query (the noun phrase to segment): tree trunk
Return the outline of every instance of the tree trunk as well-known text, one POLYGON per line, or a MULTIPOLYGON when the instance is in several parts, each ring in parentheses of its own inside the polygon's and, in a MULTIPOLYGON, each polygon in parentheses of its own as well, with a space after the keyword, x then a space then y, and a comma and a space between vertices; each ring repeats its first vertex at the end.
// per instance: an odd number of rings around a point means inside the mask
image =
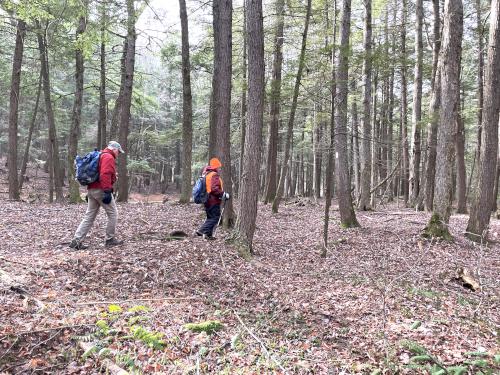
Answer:
POLYGON ((180 202, 187 203, 190 201, 191 191, 191 173, 192 151, 192 139, 193 135, 192 124, 192 99, 190 73, 190 59, 188 25, 188 21, 185 0, 179 0, 181 25, 182 43, 182 66, 183 88, 183 114, 182 137, 182 184, 180 202))
MULTIPOLYGON (((230 148, 230 130, 231 96, 232 60, 232 4, 231 0, 214 0, 213 5, 214 49, 214 78, 217 84, 213 88, 213 101, 212 105, 214 124, 216 132, 215 143, 215 153, 209 156, 215 156, 220 158, 223 166, 221 175, 224 182, 224 190, 232 195, 232 170, 230 148)), ((223 223, 226 228, 234 226, 235 215, 232 200, 230 200, 225 203, 223 223)))
POLYGON ((456 168, 457 172, 456 174, 457 180, 456 179, 457 194, 457 213, 463 214, 467 214, 466 195, 466 177, 465 154, 465 136, 464 121, 461 115, 461 113, 457 113, 456 126, 456 168))
MULTIPOLYGON (((46 30, 40 30, 40 25, 37 21, 37 27, 39 30, 37 36, 40 55, 41 69, 43 80, 43 87, 49 132, 49 139, 48 154, 50 162, 50 168, 52 172, 57 202, 63 202, 63 197, 61 171, 60 165, 59 152, 54 114, 52 106, 50 90, 50 75, 49 71, 47 45, 45 34, 46 30)), ((49 194, 49 202, 52 202, 52 194, 49 194)))
MULTIPOLYGON (((477 82, 478 89, 477 92, 478 97, 477 116, 477 142, 474 160, 475 170, 479 171, 479 167, 481 151, 482 127, 482 117, 484 101, 484 84, 483 80, 484 68, 484 44, 483 40, 484 36, 484 29, 482 21, 482 17, 481 0, 475 0, 476 12, 477 37, 478 47, 478 59, 477 82)), ((475 188, 477 188, 478 178, 477 180, 478 174, 476 174, 473 184, 475 188)))
POLYGON ((42 84, 42 75, 40 74, 35 103, 32 116, 30 122, 27 139, 20 171, 19 178, 19 191, 22 191, 23 183, 24 183, 29 156, 29 152, 31 144, 32 138, 37 116, 38 111, 41 92, 42 84))
MULTIPOLYGON (((401 137, 402 157, 403 161, 402 166, 402 174, 401 178, 404 201, 405 205, 408 203, 409 195, 409 188, 408 184, 409 176, 409 160, 408 147, 407 124, 407 87, 406 74, 407 70, 406 39, 406 31, 405 27, 402 27, 401 34, 401 137)), ((407 15, 407 0, 402 0, 402 25, 406 25, 407 15)))
POLYGON ((482 130, 480 165, 478 172, 478 184, 472 206, 467 228, 467 235, 471 240, 480 241, 485 238, 493 205, 493 200, 497 198, 493 195, 497 168, 498 148, 498 129, 500 100, 498 100, 500 93, 500 0, 492 0, 491 7, 490 24, 487 59, 485 69, 484 103, 481 126, 482 130))
POLYGON ((365 13, 364 28, 364 47, 363 78, 364 82, 363 89, 363 113, 362 138, 360 151, 361 157, 360 195, 357 207, 361 210, 369 210, 372 208, 370 204, 370 186, 372 177, 371 172, 373 162, 372 157, 371 108, 371 98, 372 84, 371 80, 372 70, 372 58, 371 54, 372 38, 372 5, 371 0, 364 0, 365 13))
MULTIPOLYGON (((318 199, 321 197, 321 186, 322 164, 322 152, 321 148, 322 142, 322 131, 323 125, 322 121, 318 121, 318 116, 316 111, 314 118, 313 147, 313 180, 314 182, 313 187, 314 193, 314 197, 318 199)), ((320 111, 321 113, 321 106, 320 111)))
POLYGON ((433 59, 431 85, 431 98, 429 108, 429 116, 430 120, 428 124, 427 139, 427 147, 428 151, 425 172, 425 180, 424 203, 425 209, 429 212, 433 210, 434 188, 435 182, 436 158, 436 148, 439 111, 441 96, 441 86, 439 62, 439 56, 441 44, 440 27, 440 7, 439 0, 433 0, 433 59))
POLYGON ((305 63, 305 56, 309 24, 311 12, 311 0, 307 0, 306 16, 302 38, 301 50, 299 58, 299 64, 295 82, 293 97, 287 129, 285 144, 285 153, 281 172, 276 195, 273 202, 272 209, 274 213, 278 212, 279 205, 283 194, 284 186, 284 182, 288 172, 290 157, 290 151, 293 134, 293 130, 299 92, 302 75, 305 63))
MULTIPOLYGON (((354 95, 351 104, 352 132, 353 132, 353 165, 354 185, 355 187, 354 192, 355 198, 356 196, 359 202, 360 187, 360 154, 359 131, 358 114, 357 101, 354 95)), ((355 80, 351 80, 351 92, 355 93, 356 85, 355 80)))
POLYGON ((247 88, 248 84, 247 77, 247 45, 246 6, 244 2, 243 7, 243 56, 242 60, 243 65, 242 70, 243 75, 242 78, 243 83, 242 88, 241 99, 240 124, 241 128, 240 147, 239 180, 239 187, 241 187, 241 180, 243 172, 243 164, 245 148, 246 127, 247 107, 247 88))
POLYGON ((125 38, 123 44, 123 49, 121 58, 120 63, 120 73, 121 71, 120 80, 120 85, 119 92, 116 99, 114 108, 112 114, 111 122, 110 127, 108 139, 110 140, 116 140, 118 135, 119 121, 120 123, 122 104, 123 106, 123 98, 125 86, 126 73, 125 68, 126 60, 128 49, 128 40, 129 39, 125 38))
POLYGON ((106 144, 106 136, 107 114, 106 89, 106 46, 105 42, 106 38, 106 5, 104 1, 101 5, 101 28, 100 59, 100 76, 99 99, 99 110, 97 140, 97 148, 100 150, 104 148, 106 144))
POLYGON ((342 20, 340 34, 340 50, 337 67, 337 80, 336 113, 336 147, 337 173, 336 173, 338 188, 337 187, 341 225, 343 228, 358 227, 359 225, 357 221, 352 203, 351 190, 351 186, 349 172, 347 148, 347 105, 348 89, 347 85, 348 79, 348 63, 351 14, 351 0, 343 0, 342 20))
MULTIPOLYGON (((377 94, 378 90, 378 74, 375 74, 373 87, 374 95, 373 94, 372 112, 371 125, 372 129, 370 143, 371 141, 371 161, 370 166, 371 170, 370 174, 371 180, 370 182, 372 186, 378 185, 377 181, 379 165, 379 122, 377 118, 378 96, 377 94)), ((371 208, 374 209, 376 205, 375 197, 378 189, 373 190, 369 191, 370 203, 371 208)))
POLYGON ((330 125, 330 136, 328 140, 328 156, 325 174, 326 185, 325 190, 325 208, 323 232, 323 249, 319 256, 326 257, 327 253, 330 210, 333 192, 334 174, 334 157, 335 135, 335 110, 336 86, 337 82, 336 75, 336 53, 337 31, 337 18, 338 20, 337 0, 334 0, 333 9, 334 13, 333 30, 333 35, 331 61, 331 70, 332 74, 331 89, 331 102, 330 125))
POLYGON ((410 191, 410 203, 413 207, 416 205, 420 189, 420 173, 421 151, 421 123, 422 89, 423 50, 422 30, 423 16, 423 0, 416 0, 416 22, 415 47, 416 51, 415 72, 413 96, 412 128, 411 141, 411 152, 409 185, 410 191))
MULTIPOLYGON (((77 154, 78 144, 78 138, 80 134, 81 114, 83 101, 84 79, 84 59, 82 49, 77 47, 75 50, 75 95, 72 116, 72 123, 69 135, 68 144, 68 165, 69 199, 69 203, 78 203, 81 201, 79 188, 79 184, 75 179, 74 161, 77 154)), ((86 29, 86 15, 82 14, 79 18, 78 26, 76 30, 76 37, 75 41, 78 41, 84 33, 86 29)))
MULTIPOLYGON (((135 27, 136 17, 134 5, 134 0, 127 0, 127 48, 125 58, 124 71, 125 75, 123 83, 123 93, 120 109, 119 143, 126 153, 128 150, 128 138, 131 115, 131 106, 134 76, 135 56, 135 50, 136 32, 135 27)), ((117 201, 122 202, 128 201, 129 189, 129 178, 127 168, 127 153, 120 154, 118 164, 118 194, 117 201)))
POLYGON ((17 24, 15 48, 13 59, 11 82, 9 114, 9 148, 7 164, 9 172, 8 176, 9 188, 9 200, 20 200, 20 192, 18 178, 17 162, 18 146, 18 112, 20 93, 21 72, 24 47, 24 39, 26 32, 26 23, 22 20, 18 20, 17 24))
POLYGON ((457 112, 459 108, 458 96, 461 54, 461 47, 463 27, 463 9, 461 0, 446 0, 445 5, 442 49, 440 55, 442 102, 440 114, 440 125, 438 129, 437 142, 436 175, 434 206, 432 217, 425 230, 426 235, 432 237, 440 237, 446 239, 452 239, 447 226, 451 212, 453 180, 452 175, 455 152, 454 148, 456 127, 457 112))
POLYGON ((262 9, 262 0, 246 0, 248 40, 248 58, 253 63, 249 65, 248 79, 248 128, 246 133, 245 146, 246 152, 244 157, 239 204, 240 202, 240 210, 236 225, 236 231, 245 252, 253 253, 252 244, 257 213, 259 171, 260 167, 262 136, 264 101, 264 39, 262 9))

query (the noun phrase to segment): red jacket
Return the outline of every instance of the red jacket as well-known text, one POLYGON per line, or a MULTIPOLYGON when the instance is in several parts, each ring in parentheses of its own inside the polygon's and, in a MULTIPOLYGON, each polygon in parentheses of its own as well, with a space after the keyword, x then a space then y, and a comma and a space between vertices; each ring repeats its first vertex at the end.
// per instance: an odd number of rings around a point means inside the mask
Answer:
POLYGON ((207 185, 208 199, 206 204, 207 208, 217 204, 221 204, 221 199, 224 192, 222 179, 220 177, 217 169, 209 166, 207 166, 202 173, 207 175, 206 181, 207 185))
POLYGON ((112 150, 107 148, 101 151, 99 163, 99 180, 88 185, 88 189, 99 189, 113 191, 113 185, 116 180, 116 166, 115 155, 112 150))

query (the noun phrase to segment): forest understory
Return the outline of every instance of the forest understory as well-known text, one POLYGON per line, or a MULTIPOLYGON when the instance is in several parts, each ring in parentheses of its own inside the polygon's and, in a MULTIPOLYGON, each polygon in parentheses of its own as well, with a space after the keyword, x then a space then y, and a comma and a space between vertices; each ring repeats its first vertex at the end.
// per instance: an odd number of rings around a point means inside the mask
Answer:
MULTIPOLYGON (((109 249, 104 247, 105 216, 102 211, 87 239, 90 248, 71 252, 67 245, 84 213, 86 205, 45 204, 34 199, 42 199, 43 179, 30 180, 24 198, 30 202, 9 202, 6 194, 0 194, 0 271, 29 294, 23 299, 18 289, 0 285, 0 374, 72 374, 119 373, 117 367, 129 373, 213 374, 389 374, 404 373, 492 374, 500 372, 499 325, 500 258, 498 241, 482 247, 464 238, 467 215, 453 215, 449 226, 455 242, 428 241, 420 236, 431 215, 392 204, 375 211, 357 213, 361 229, 340 229, 336 202, 332 209, 327 258, 320 257, 324 209, 324 200, 295 199, 283 205, 278 214, 273 215, 270 208, 259 204, 254 247, 256 254, 250 261, 242 259, 225 240, 229 233, 219 227, 215 241, 205 241, 191 235, 204 218, 204 212, 195 204, 179 205, 173 195, 163 204, 161 197, 132 196, 132 202, 119 205, 119 234, 125 245, 109 249), (481 285, 475 290, 467 288, 457 276, 463 268, 481 285), (167 238, 174 229, 189 233, 189 238, 179 241, 167 238), (185 324, 206 322, 193 328, 185 324)), ((491 219, 491 239, 499 240, 500 221, 491 219)), ((3 189, 7 175, 0 174, 3 189)))

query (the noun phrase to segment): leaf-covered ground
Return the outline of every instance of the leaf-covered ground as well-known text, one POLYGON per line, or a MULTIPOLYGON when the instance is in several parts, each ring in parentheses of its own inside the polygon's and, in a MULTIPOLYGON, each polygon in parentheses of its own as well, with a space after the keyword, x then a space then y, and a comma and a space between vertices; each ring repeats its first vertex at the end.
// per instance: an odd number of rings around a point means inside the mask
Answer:
MULTIPOLYGON (((191 235, 203 218, 203 213, 197 205, 178 205, 172 196, 166 204, 137 202, 119 205, 119 235, 127 242, 122 246, 108 249, 103 246, 105 216, 102 212, 87 239, 90 249, 70 252, 67 246, 85 210, 85 205, 67 205, 0 201, 0 267, 47 307, 43 309, 0 285, 0 374, 33 373, 89 374, 106 372, 106 363, 112 362, 131 372, 178 374, 186 373, 241 374, 287 373, 291 374, 384 373, 499 373, 500 279, 500 256, 498 243, 482 248, 463 237, 468 216, 453 215, 450 227, 455 239, 453 243, 426 241, 419 236, 430 215, 392 206, 376 212, 358 213, 359 229, 342 230, 338 224, 338 213, 334 204, 327 258, 319 258, 322 233, 323 201, 283 204, 278 215, 271 214, 270 207, 260 205, 254 245, 257 255, 250 261, 244 261, 224 239, 228 233, 219 228, 216 241, 207 242, 191 235), (469 291, 454 279, 459 266, 471 270, 482 286, 480 291, 469 291), (189 331, 184 324, 218 320, 223 327, 210 333, 189 331), (191 236, 184 241, 167 241, 167 235, 174 230, 183 230, 191 236)), ((492 220, 492 238, 498 238, 500 223, 492 220)))

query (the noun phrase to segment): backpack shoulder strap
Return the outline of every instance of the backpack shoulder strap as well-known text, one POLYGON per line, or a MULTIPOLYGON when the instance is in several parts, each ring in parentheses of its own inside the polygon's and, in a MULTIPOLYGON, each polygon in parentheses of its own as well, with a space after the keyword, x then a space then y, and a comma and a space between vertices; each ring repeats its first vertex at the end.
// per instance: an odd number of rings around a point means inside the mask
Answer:
POLYGON ((206 189, 207 193, 210 193, 211 191, 211 180, 215 173, 214 171, 210 171, 212 172, 208 172, 205 176, 206 185, 206 189))

